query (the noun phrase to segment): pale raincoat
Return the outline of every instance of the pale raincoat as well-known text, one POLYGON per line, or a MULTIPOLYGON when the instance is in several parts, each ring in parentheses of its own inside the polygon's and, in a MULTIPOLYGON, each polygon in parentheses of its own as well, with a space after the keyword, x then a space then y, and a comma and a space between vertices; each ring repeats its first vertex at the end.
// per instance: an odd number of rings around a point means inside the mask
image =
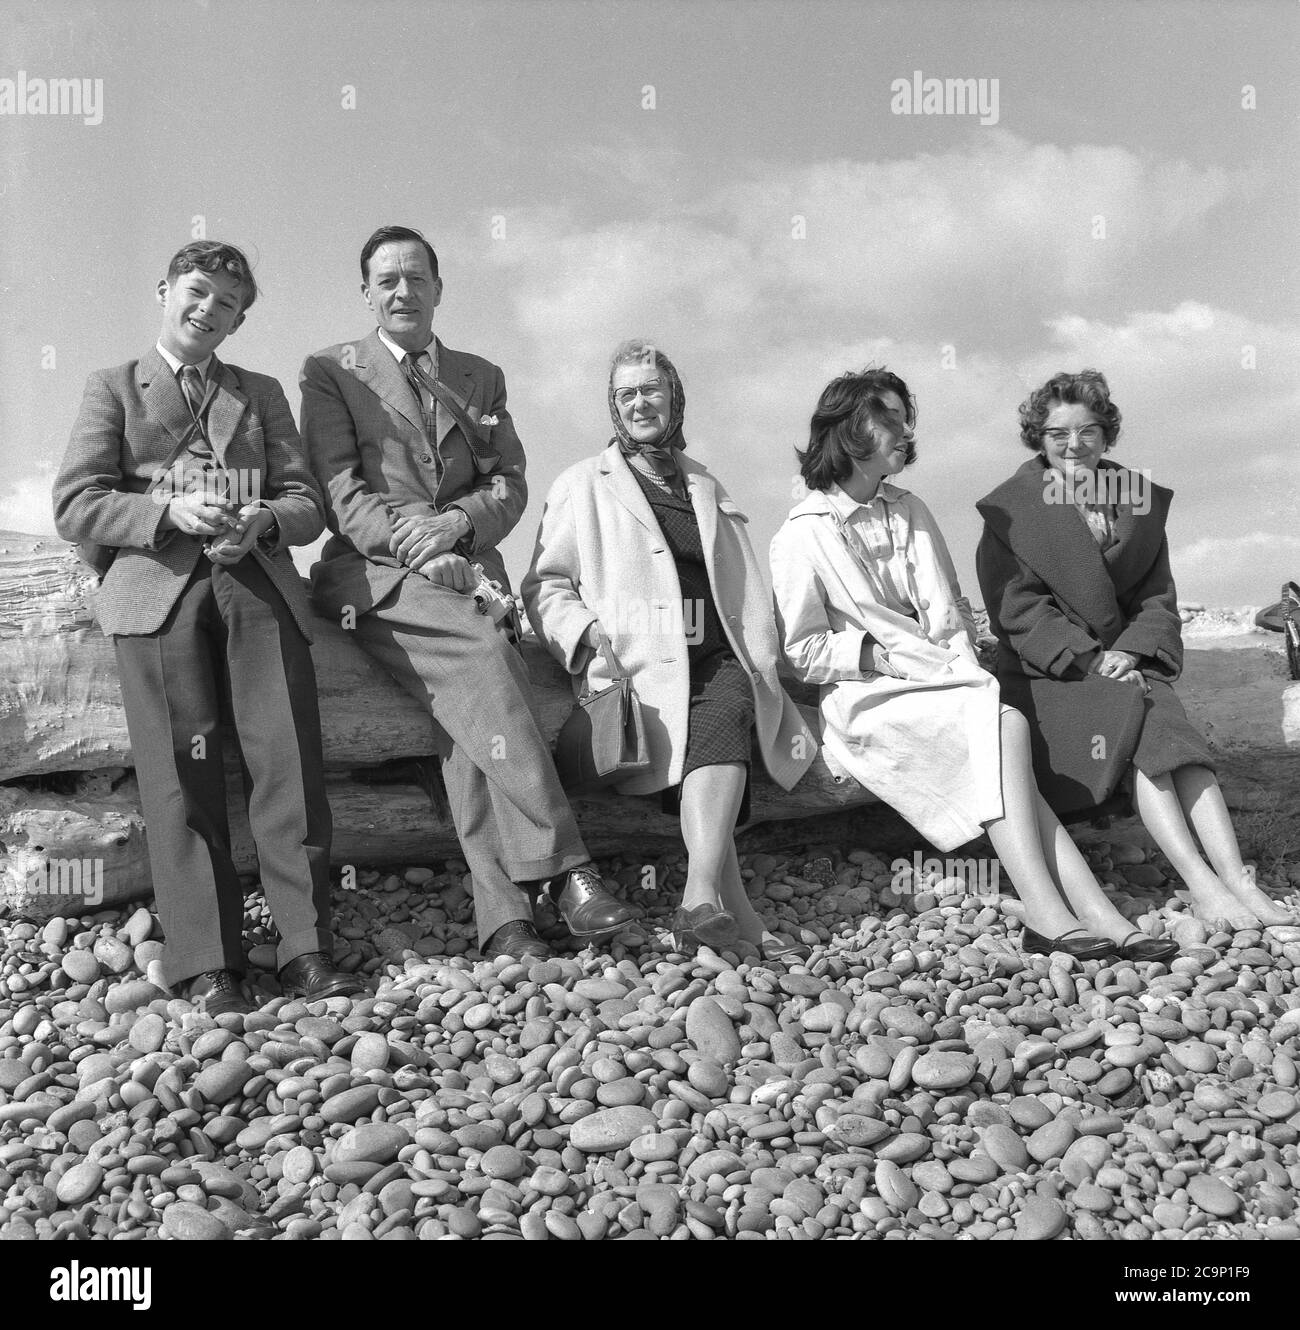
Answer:
POLYGON ((942 852, 976 839, 985 823, 1001 817, 999 685, 977 662, 973 620, 940 531, 926 506, 909 492, 884 481, 870 505, 859 505, 840 489, 813 492, 794 508, 770 545, 777 624, 786 656, 798 678, 820 685, 823 753, 836 777, 851 776, 891 806, 942 852), (876 645, 876 672, 864 674, 858 665, 864 637, 876 645))

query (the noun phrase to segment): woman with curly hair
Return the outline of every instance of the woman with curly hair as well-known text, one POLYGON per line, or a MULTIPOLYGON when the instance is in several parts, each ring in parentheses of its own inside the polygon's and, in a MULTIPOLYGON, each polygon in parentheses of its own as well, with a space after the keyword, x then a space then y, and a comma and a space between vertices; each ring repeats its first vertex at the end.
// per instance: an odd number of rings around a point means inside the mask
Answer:
POLYGON ((977 554, 977 572, 999 648, 997 670, 1004 696, 1030 720, 1038 784, 1058 811, 1091 807, 1108 798, 1130 773, 1134 800, 1142 821, 1189 889, 1193 911, 1204 921, 1238 929, 1292 923, 1291 916, 1255 885, 1243 863, 1208 745, 1189 721, 1171 685, 1182 671, 1183 646, 1165 527, 1172 491, 1104 458, 1120 433, 1121 416, 1101 372, 1057 373, 1020 406, 1021 440, 1035 455, 976 505, 986 523, 977 554))

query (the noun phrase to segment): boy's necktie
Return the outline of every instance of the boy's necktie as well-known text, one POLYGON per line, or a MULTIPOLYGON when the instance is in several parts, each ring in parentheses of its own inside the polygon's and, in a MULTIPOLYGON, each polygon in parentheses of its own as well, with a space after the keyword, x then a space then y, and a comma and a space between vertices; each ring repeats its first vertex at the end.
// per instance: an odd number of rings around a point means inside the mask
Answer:
POLYGON ((204 457, 211 457, 211 449, 207 439, 206 411, 206 390, 204 378, 196 366, 187 364, 182 366, 180 374, 182 388, 192 416, 198 423, 200 428, 190 447, 191 452, 204 457))

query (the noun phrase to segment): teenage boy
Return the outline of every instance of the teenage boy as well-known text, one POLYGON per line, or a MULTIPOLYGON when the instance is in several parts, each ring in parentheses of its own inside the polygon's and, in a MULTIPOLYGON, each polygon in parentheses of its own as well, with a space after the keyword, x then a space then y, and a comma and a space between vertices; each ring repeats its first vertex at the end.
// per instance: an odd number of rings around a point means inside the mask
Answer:
POLYGON ((251 1010, 241 991, 243 895, 230 853, 221 721, 229 706, 250 780, 248 812, 265 896, 279 930, 278 972, 284 993, 314 999, 360 993, 363 985, 332 966, 328 876, 331 817, 325 793, 309 606, 288 549, 314 540, 324 526, 323 507, 281 386, 275 379, 219 362, 213 352, 243 321, 258 292, 246 256, 228 244, 197 240, 176 253, 156 291, 163 313, 159 342, 141 358, 91 375, 53 493, 56 529, 68 541, 90 541, 116 551, 96 598, 96 618, 113 642, 145 818, 156 901, 166 940, 162 961, 167 985, 213 1014, 251 1010))

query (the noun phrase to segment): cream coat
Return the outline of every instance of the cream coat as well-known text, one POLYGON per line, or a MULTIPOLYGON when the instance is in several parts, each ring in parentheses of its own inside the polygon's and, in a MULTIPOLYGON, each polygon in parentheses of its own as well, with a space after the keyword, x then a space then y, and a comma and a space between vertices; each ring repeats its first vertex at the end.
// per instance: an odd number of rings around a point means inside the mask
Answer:
MULTIPOLYGON (((595 621, 604 629, 620 666, 631 678, 645 715, 651 768, 618 786, 620 793, 644 794, 672 786, 681 781, 688 729, 690 675, 677 568, 650 506, 616 445, 612 444, 601 453, 566 470, 553 485, 544 509, 532 563, 521 588, 528 616, 539 639, 574 677, 575 695, 584 685, 597 691, 611 681, 604 659, 580 643, 586 628, 595 621)), ((713 597, 733 651, 750 676, 754 694, 758 748, 768 773, 782 788, 791 789, 814 760, 818 744, 777 679, 779 647, 768 594, 745 528, 748 520, 704 467, 684 456, 681 463, 700 530, 713 597)))
POLYGON ((870 556, 823 492, 814 491, 795 508, 772 541, 770 554, 778 628, 787 659, 798 677, 821 686, 824 755, 835 774, 852 776, 895 809, 940 850, 949 850, 979 836, 982 824, 1001 816, 999 695, 996 680, 979 666, 975 652, 973 621, 941 533, 925 505, 911 493, 885 482, 882 489, 895 549, 905 550, 908 598, 918 611, 917 621, 885 607, 870 556), (876 644, 877 673, 864 674, 858 666, 864 638, 876 644))

